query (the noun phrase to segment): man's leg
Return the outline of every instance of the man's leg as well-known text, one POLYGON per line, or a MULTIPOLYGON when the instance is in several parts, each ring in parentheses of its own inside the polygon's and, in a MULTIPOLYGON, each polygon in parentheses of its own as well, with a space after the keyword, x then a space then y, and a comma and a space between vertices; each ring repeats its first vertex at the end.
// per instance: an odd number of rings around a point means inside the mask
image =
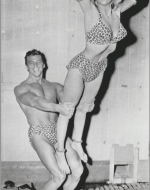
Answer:
POLYGON ((71 144, 72 142, 70 138, 67 138, 66 144, 66 148, 67 152, 66 155, 68 163, 69 167, 70 166, 71 173, 72 174, 68 175, 68 178, 66 182, 63 187, 64 187, 64 190, 74 190, 78 184, 81 176, 83 172, 83 167, 80 159, 76 151, 72 149, 71 144))
POLYGON ((55 156, 55 151, 53 147, 44 139, 43 138, 42 136, 38 135, 34 135, 33 137, 32 135, 31 141, 35 150, 37 153, 40 159, 43 164, 52 175, 52 179, 51 179, 46 183, 44 189, 42 190, 57 190, 59 186, 63 183, 66 177, 66 175, 62 173, 58 167, 58 165, 55 156))

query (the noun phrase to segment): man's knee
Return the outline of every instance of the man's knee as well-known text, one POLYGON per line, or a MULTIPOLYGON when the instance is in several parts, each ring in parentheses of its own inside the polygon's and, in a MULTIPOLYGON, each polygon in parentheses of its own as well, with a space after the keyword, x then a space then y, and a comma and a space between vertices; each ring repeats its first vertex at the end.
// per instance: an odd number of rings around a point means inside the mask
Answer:
POLYGON ((56 183, 58 187, 63 183, 66 178, 66 175, 62 173, 58 173, 60 174, 56 174, 52 175, 53 177, 54 182, 56 183))
POLYGON ((82 112, 80 113, 86 114, 87 112, 91 112, 94 108, 95 105, 94 102, 95 99, 91 100, 93 101, 80 103, 79 104, 77 107, 77 112, 82 112))
POLYGON ((83 168, 82 163, 76 170, 72 171, 72 175, 71 173, 73 179, 75 180, 79 180, 82 174, 84 169, 83 168))

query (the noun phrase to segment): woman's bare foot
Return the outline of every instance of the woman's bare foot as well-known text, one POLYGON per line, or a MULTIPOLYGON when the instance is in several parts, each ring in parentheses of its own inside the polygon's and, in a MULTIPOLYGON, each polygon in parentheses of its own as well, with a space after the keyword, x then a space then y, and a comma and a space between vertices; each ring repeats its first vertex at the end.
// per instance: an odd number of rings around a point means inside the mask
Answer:
POLYGON ((81 142, 79 141, 73 140, 72 144, 71 142, 71 147, 77 152, 80 158, 83 162, 87 163, 88 159, 87 155, 85 154, 81 145, 82 141, 81 142))
POLYGON ((61 151, 57 149, 56 148, 56 152, 55 155, 59 169, 64 173, 69 174, 70 172, 70 170, 65 157, 65 151, 61 151))

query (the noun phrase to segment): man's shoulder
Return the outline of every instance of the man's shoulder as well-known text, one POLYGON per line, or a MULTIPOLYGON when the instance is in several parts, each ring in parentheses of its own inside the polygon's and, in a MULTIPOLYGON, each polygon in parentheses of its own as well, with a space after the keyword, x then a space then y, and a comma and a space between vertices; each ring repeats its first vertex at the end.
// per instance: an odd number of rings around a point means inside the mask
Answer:
POLYGON ((57 82, 52 82, 45 80, 45 83, 51 87, 55 88, 56 89, 62 89, 63 87, 63 85, 57 82))
POLYGON ((44 83, 47 85, 52 85, 52 82, 49 81, 45 79, 43 79, 44 83))
POLYGON ((54 86, 59 88, 63 88, 63 85, 57 82, 53 82, 53 84, 54 86))
POLYGON ((24 81, 19 84, 20 85, 15 86, 14 90, 15 92, 25 90, 29 90, 30 88, 30 84, 29 84, 25 81, 24 81))

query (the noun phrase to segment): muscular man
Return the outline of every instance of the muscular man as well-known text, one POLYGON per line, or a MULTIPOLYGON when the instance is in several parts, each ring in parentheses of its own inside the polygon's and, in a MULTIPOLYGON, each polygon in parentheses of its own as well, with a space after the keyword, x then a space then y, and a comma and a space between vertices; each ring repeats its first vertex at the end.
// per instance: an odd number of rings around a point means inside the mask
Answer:
POLYGON ((68 136, 66 143, 66 157, 68 164, 70 168, 70 171, 66 172, 60 170, 58 165, 56 155, 55 156, 56 150, 61 154, 65 152, 57 150, 56 122, 58 116, 56 112, 58 112, 66 116, 71 117, 73 112, 70 106, 69 102, 63 104, 63 86, 58 83, 53 83, 49 82, 43 78, 43 70, 45 66, 43 55, 40 51, 33 50, 26 53, 25 60, 26 67, 29 74, 28 78, 19 85, 15 87, 14 91, 16 99, 24 113, 27 119, 29 126, 29 131, 28 133, 29 137, 29 141, 36 152, 40 159, 43 164, 51 174, 51 178, 45 185, 44 190, 56 190, 64 181, 68 177, 63 187, 66 190, 73 190, 77 185, 80 179, 80 177, 83 171, 83 167, 80 160, 78 154, 70 147, 71 140, 68 136), (56 104, 57 99, 62 104, 56 104), (66 174, 70 174, 67 177, 66 174))

